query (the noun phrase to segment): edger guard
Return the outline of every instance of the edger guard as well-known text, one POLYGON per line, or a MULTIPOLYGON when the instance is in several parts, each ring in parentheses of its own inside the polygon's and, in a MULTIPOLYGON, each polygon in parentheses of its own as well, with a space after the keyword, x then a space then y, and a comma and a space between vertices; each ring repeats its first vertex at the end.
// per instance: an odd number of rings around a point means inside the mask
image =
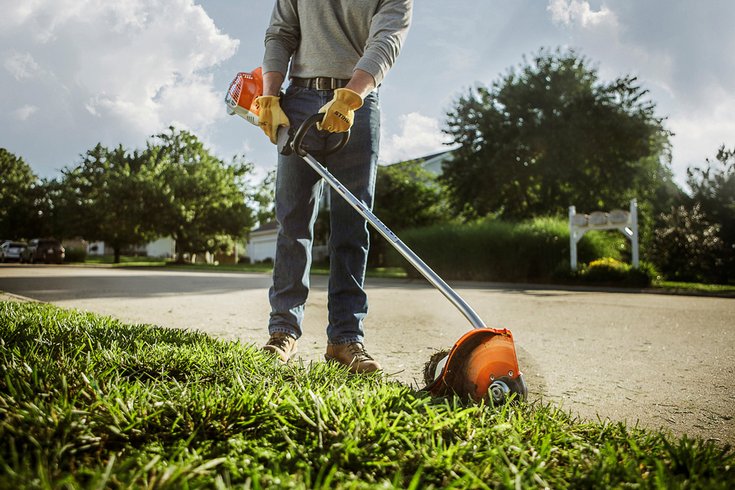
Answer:
POLYGON ((464 396, 468 396, 475 400, 488 399, 497 405, 506 402, 512 394, 524 401, 527 396, 527 388, 522 374, 519 370, 512 333, 506 329, 481 328, 469 331, 460 338, 448 353, 441 352, 431 358, 425 367, 425 381, 428 385, 425 389, 433 395, 438 396, 454 393, 464 396))

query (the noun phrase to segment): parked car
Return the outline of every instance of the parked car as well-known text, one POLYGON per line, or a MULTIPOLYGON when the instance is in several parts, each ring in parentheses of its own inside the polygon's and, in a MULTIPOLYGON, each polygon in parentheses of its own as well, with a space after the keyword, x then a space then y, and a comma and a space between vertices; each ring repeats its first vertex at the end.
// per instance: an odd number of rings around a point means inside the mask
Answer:
POLYGON ((0 247, 0 262, 20 261, 23 252, 27 246, 24 242, 8 241, 4 241, 0 247))
POLYGON ((21 257, 21 262, 37 263, 35 262, 54 263, 59 264, 63 262, 65 257, 65 250, 59 241, 55 239, 34 239, 29 242, 27 247, 21 257))

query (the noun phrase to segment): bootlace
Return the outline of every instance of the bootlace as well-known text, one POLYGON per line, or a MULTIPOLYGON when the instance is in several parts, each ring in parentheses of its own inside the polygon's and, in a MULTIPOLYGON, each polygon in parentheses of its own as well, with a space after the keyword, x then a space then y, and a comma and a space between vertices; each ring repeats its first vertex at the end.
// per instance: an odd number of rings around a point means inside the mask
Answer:
POLYGON ((367 352, 362 343, 356 342, 349 345, 349 351, 352 356, 359 361, 370 360, 374 360, 367 352))
POLYGON ((290 343, 291 337, 286 334, 273 334, 270 338, 267 345, 273 346, 279 349, 284 351, 288 350, 290 343))

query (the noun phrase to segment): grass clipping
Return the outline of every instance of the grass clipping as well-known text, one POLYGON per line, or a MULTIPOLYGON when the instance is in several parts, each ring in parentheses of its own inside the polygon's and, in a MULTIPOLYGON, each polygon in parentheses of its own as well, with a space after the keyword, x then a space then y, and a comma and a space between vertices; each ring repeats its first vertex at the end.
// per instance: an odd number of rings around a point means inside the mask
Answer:
POLYGON ((326 364, 280 366, 271 362, 255 346, 217 340, 199 333, 139 325, 131 326, 106 318, 38 304, 2 302, 0 306, 0 488, 171 488, 282 487, 311 488, 478 488, 565 487, 726 488, 735 478, 733 450, 700 440, 672 439, 663 434, 628 428, 620 423, 581 423, 552 407, 521 404, 497 408, 463 402, 456 398, 436 399, 379 376, 351 376, 342 369, 326 364))

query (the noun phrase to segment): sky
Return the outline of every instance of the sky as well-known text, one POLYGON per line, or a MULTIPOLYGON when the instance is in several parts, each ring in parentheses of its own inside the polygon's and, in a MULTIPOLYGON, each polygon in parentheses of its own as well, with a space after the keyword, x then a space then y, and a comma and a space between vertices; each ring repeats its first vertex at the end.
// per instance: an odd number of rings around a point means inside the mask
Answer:
MULTIPOLYGON (((62 168, 75 166, 83 153, 97 144, 143 148, 147 139, 171 125, 194 132, 218 157, 228 160, 239 154, 255 164, 259 176, 275 166, 276 150, 258 128, 225 111, 223 96, 236 72, 249 71, 262 64, 263 39, 274 1, 261 0, 0 0, 0 146, 23 158, 40 178, 56 178, 62 168)), ((687 168, 713 158, 719 146, 735 147, 735 8, 734 0, 415 0, 412 26, 398 60, 381 87, 381 163, 388 163, 415 158, 446 149, 445 116, 459 96, 479 85, 489 85, 542 48, 571 48, 591 62, 605 82, 627 74, 637 76, 673 135, 672 167, 676 181, 683 186, 687 168)))

